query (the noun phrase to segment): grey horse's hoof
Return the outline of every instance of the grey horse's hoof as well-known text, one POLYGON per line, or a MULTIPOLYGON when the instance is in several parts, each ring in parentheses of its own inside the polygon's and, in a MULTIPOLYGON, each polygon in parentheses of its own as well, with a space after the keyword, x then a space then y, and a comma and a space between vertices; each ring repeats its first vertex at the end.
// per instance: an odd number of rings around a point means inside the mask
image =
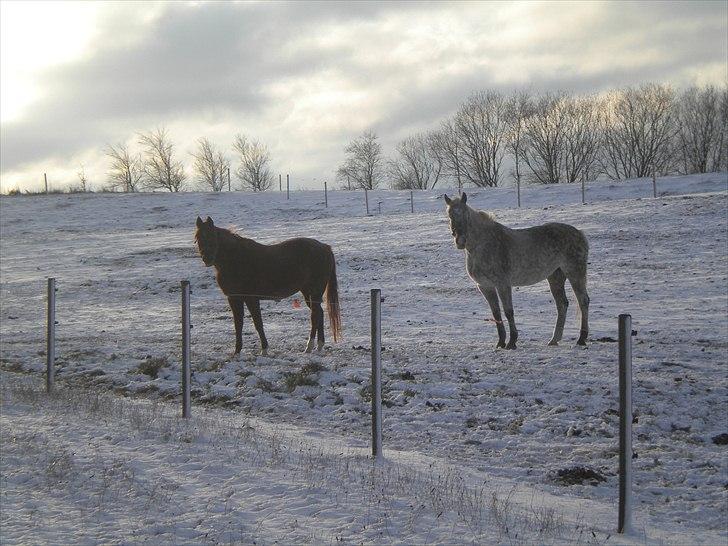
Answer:
POLYGON ((495 348, 498 349, 507 347, 504 341, 499 341, 496 346, 495 348))
POLYGON ((552 340, 548 342, 548 346, 558 346, 558 341, 552 340))
POLYGON ((517 348, 515 342, 510 342, 506 345, 506 349, 509 350, 514 350, 517 348))

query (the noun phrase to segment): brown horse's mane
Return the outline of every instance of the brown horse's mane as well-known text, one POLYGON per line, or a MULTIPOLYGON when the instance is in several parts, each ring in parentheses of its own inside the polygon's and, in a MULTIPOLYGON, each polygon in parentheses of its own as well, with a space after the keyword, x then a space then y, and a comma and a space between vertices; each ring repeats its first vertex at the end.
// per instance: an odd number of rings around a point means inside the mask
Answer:
MULTIPOLYGON (((227 242, 256 242, 249 238, 244 237, 238 233, 233 230, 237 229, 233 226, 229 228, 225 228, 214 226, 214 228, 220 237, 221 236, 227 242)), ((195 234, 195 241, 198 242, 199 230, 195 234)))

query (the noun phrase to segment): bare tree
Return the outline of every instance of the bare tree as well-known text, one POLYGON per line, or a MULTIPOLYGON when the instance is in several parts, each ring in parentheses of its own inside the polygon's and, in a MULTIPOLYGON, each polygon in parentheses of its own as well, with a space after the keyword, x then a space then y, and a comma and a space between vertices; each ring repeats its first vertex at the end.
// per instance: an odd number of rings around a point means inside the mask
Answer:
POLYGON ((636 88, 627 88, 612 93, 606 102, 602 160, 602 169, 610 178, 615 179, 650 176, 654 172, 666 174, 672 170, 674 161, 673 154, 673 141, 675 133, 674 91, 668 86, 649 83, 636 88))
POLYGON ((87 185, 88 180, 87 176, 85 172, 85 167, 82 163, 78 172, 77 171, 77 176, 79 180, 79 189, 82 193, 88 191, 88 183, 87 185))
POLYGON ((377 134, 371 131, 367 131, 362 136, 355 139, 348 144, 345 149, 347 157, 344 163, 337 171, 337 179, 350 182, 359 189, 373 189, 378 186, 384 173, 384 159, 382 155, 381 146, 377 140, 377 134))
POLYGON ((240 164, 236 170, 236 177, 240 180, 242 189, 247 189, 255 192, 266 191, 273 185, 273 175, 270 169, 270 154, 266 146, 257 141, 250 141, 244 135, 238 134, 235 139, 233 147, 237 153, 240 164))
POLYGON ((431 146, 431 136, 426 134, 418 134, 413 137, 409 137, 400 142, 397 147, 398 157, 390 162, 389 168, 392 179, 392 187, 396 189, 433 189, 439 180, 442 170, 442 162, 431 146))
POLYGON ((561 93, 555 94, 548 93, 537 97, 531 115, 527 117, 523 134, 523 152, 521 156, 530 173, 529 177, 535 182, 545 184, 551 184, 558 183, 562 180, 564 163, 566 128, 567 123, 566 112, 564 107, 565 95, 561 93))
POLYGON ((230 166, 230 162, 218 148, 206 138, 200 138, 198 141, 198 149, 192 155, 194 159, 194 163, 193 167, 199 182, 205 187, 211 188, 215 193, 223 190, 225 185, 227 172, 230 166))
POLYGON ((430 134, 430 148, 442 166, 442 174, 451 176, 456 181, 458 189, 462 190, 464 175, 463 156, 460 149, 460 144, 453 120, 446 120, 441 125, 439 129, 430 134))
POLYGON ((567 97, 563 99, 561 107, 564 111, 565 125, 564 135, 563 174, 565 182, 570 183, 589 180, 596 177, 601 146, 602 122, 600 104, 596 97, 589 96, 585 97, 567 97))
POLYGON ((140 155, 132 155, 129 151, 128 146, 122 143, 115 145, 107 145, 105 153, 111 160, 111 165, 108 174, 109 179, 108 186, 112 191, 120 190, 126 192, 135 192, 140 190, 144 177, 143 164, 140 155))
POLYGON ((725 127, 721 115, 721 95, 725 95, 728 90, 722 92, 714 86, 708 86, 700 88, 694 86, 684 91, 677 102, 677 141, 680 163, 678 170, 684 174, 712 172, 720 170, 724 149, 725 127))
POLYGON ((165 189, 171 192, 179 192, 186 177, 182 163, 174 159, 174 147, 165 128, 159 128, 148 133, 139 134, 139 143, 144 147, 144 166, 145 184, 152 189, 165 189))
POLYGON ((529 92, 521 91, 516 93, 507 100, 506 107, 506 119, 507 133, 506 146, 512 157, 514 165, 512 175, 517 184, 520 184, 523 172, 522 159, 525 149, 526 143, 524 139, 524 135, 529 117, 533 114, 534 110, 533 98, 529 92))
POLYGON ((477 186, 486 187, 496 187, 500 181, 500 168, 504 156, 507 131, 506 122, 506 102, 502 94, 492 91, 474 93, 470 96, 455 115, 454 124, 459 143, 459 151, 463 159, 464 175, 471 182, 477 186))
POLYGON ((728 171, 728 82, 724 87, 720 94, 719 109, 719 114, 721 127, 719 140, 715 152, 713 162, 717 167, 719 171, 728 171))

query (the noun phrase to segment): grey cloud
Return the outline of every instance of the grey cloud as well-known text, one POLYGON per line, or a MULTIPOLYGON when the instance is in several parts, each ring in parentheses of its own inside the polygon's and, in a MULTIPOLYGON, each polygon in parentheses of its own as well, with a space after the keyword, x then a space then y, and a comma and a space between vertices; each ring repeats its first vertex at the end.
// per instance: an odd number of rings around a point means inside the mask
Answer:
MULTIPOLYGON (((311 75, 330 73, 365 93, 382 92, 389 98, 370 122, 383 138, 396 138, 434 125, 455 110, 465 96, 481 88, 512 88, 490 69, 481 68, 421 85, 407 64, 384 58, 370 65, 356 54, 370 44, 351 42, 331 48, 308 39, 334 27, 355 29, 366 23, 376 33, 376 22, 390 14, 434 12, 457 14, 461 6, 452 3, 386 2, 272 2, 232 4, 204 3, 194 9, 184 4, 167 4, 163 15, 145 29, 139 41, 122 40, 127 22, 115 15, 101 21, 96 49, 86 58, 43 74, 43 86, 48 92, 22 119, 2 126, 2 171, 51 156, 66 157, 77 151, 124 139, 136 130, 144 130, 169 120, 187 119, 194 124, 205 111, 221 112, 231 119, 276 126, 282 106, 267 91, 271 84, 311 75)), ((513 55, 533 59, 545 53, 564 59, 559 73, 537 71, 527 76, 529 86, 539 90, 567 89, 585 93, 649 80, 666 81, 695 64, 726 62, 726 3, 658 3, 606 3, 599 18, 565 39, 519 44, 517 52, 496 43, 482 54, 503 63, 513 55), (664 54, 647 68, 632 69, 626 64, 585 72, 579 64, 584 49, 592 56, 639 53, 649 47, 664 54)), ((397 30, 388 35, 375 34, 372 39, 398 42, 397 30)), ((337 128, 335 136, 347 138, 345 128, 337 128)), ((470 44, 473 36, 461 36, 462 44, 470 44)), ((321 137, 330 147, 334 134, 321 137)), ((447 51, 448 56, 457 56, 459 51, 447 51)), ((545 6, 543 16, 547 18, 550 6, 545 6)), ((485 14, 493 5, 483 4, 485 14)))

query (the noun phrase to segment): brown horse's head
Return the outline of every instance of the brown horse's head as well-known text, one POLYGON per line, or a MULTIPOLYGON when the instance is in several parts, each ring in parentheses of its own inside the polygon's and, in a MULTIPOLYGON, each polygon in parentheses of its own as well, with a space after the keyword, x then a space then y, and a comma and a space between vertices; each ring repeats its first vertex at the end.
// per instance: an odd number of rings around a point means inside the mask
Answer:
POLYGON ((461 197, 450 198, 444 194, 444 199, 447 205, 447 211, 450 222, 451 233, 455 239, 455 244, 458 249, 464 249, 466 244, 467 230, 467 197, 466 193, 462 193, 461 197))
POLYGON ((213 220, 208 216, 205 222, 198 216, 196 222, 197 230, 195 234, 195 239, 197 243, 200 254, 204 263, 208 267, 214 265, 217 256, 219 244, 217 230, 214 225, 213 220))

